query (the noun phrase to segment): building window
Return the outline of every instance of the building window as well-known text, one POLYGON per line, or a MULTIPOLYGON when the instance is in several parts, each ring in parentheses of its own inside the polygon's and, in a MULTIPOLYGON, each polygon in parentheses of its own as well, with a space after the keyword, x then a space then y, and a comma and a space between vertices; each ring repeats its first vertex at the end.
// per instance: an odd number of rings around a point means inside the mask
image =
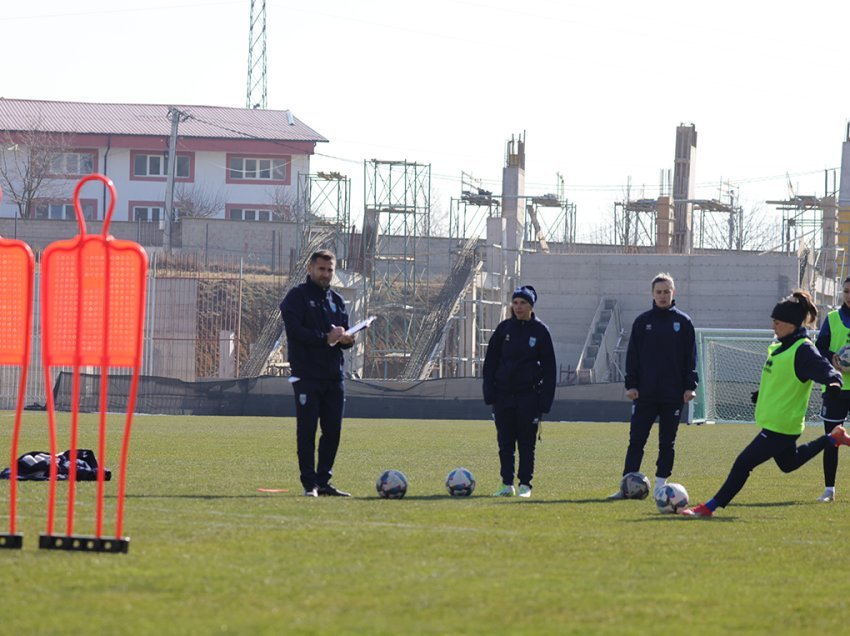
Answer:
MULTIPOLYGON (((168 160, 166 154, 131 151, 131 162, 132 168, 131 179, 150 180, 164 180, 168 175, 168 160)), ((189 181, 193 179, 193 163, 191 154, 183 153, 178 153, 175 174, 176 180, 189 181)))
MULTIPOLYGON (((76 220, 76 215, 73 202, 63 202, 36 202, 34 218, 46 220, 76 220)), ((85 220, 97 220, 97 202, 94 200, 81 200, 80 202, 85 220)))
POLYGON ((164 213, 162 207, 152 206, 133 206, 132 211, 132 220, 138 222, 153 222, 158 223, 161 218, 164 218, 164 213))
POLYGON ((248 183, 254 182, 267 183, 289 183, 289 171, 290 157, 249 157, 233 155, 228 155, 228 163, 227 182, 248 183))
POLYGON ((268 221, 272 220, 272 213, 270 209, 240 208, 234 207, 227 210, 227 217, 229 220, 246 221, 268 221))
POLYGON ((75 151, 60 153, 54 156, 51 162, 50 174, 54 176, 79 176, 91 174, 96 171, 96 153, 93 151, 75 151))

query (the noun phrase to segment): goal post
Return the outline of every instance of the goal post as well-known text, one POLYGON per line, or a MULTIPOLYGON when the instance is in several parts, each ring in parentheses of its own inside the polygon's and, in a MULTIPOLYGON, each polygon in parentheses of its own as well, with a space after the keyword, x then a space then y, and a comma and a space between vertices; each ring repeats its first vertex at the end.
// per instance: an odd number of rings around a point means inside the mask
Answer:
MULTIPOLYGON (((767 348, 775 338, 772 329, 696 329, 699 383, 693 409, 693 422, 698 423, 753 423, 755 406, 751 400, 751 394, 758 389, 762 369, 767 353, 767 348)), ((814 385, 806 417, 807 423, 820 423, 819 414, 821 406, 821 396, 820 385, 814 385)), ((817 332, 810 332, 810 336, 814 339, 817 332)))

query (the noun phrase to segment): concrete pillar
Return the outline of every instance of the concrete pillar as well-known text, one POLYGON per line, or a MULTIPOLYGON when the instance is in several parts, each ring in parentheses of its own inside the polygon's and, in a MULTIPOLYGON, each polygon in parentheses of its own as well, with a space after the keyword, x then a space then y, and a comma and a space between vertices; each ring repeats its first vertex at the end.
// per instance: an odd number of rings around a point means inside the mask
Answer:
POLYGON ((502 243, 506 265, 505 272, 507 276, 507 281, 503 281, 502 287, 503 291, 508 290, 518 281, 521 273, 521 255, 526 217, 524 192, 525 168, 524 140, 521 138, 517 140, 512 139, 507 143, 506 164, 503 170, 502 193, 502 216, 505 221, 504 235, 505 239, 502 243))
POLYGON ((842 157, 840 173, 839 198, 838 202, 840 206, 850 206, 850 125, 848 123, 846 139, 842 145, 842 157))
POLYGON ((836 256, 838 270, 837 274, 841 279, 841 283, 850 271, 850 204, 838 205, 837 212, 836 256))
POLYGON ((693 204, 683 202, 694 198, 695 186, 695 161, 697 138, 694 124, 677 126, 673 189, 674 207, 674 232, 672 244, 674 253, 688 254, 692 253, 693 243, 692 229, 693 223, 693 204))
POLYGON ((838 274, 838 255, 836 250, 837 242, 838 220, 838 209, 834 197, 825 197, 821 199, 822 213, 822 268, 823 276, 828 279, 834 279, 838 274))
POLYGON ((219 337, 219 355, 218 378, 235 378, 235 336, 234 332, 227 330, 221 330, 219 337))

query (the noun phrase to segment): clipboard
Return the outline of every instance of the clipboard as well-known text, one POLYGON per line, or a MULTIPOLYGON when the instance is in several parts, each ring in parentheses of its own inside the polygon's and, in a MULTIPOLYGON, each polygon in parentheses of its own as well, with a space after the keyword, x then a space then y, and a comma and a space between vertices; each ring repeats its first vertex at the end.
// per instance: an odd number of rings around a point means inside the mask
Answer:
MULTIPOLYGON (((359 322, 344 332, 345 335, 351 336, 369 327, 374 320, 375 320, 377 316, 373 315, 359 322)), ((336 346, 337 342, 335 342, 329 346, 336 346)))

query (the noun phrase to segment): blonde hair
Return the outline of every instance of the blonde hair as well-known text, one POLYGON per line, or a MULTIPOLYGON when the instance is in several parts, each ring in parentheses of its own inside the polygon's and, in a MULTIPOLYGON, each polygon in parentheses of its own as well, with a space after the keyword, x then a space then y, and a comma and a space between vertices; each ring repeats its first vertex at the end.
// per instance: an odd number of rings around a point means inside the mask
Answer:
POLYGON ((660 272, 653 277, 651 284, 651 289, 655 290, 654 289, 655 284, 660 282, 664 282, 669 283, 672 289, 675 289, 675 285, 673 277, 668 273, 664 272, 660 272))

